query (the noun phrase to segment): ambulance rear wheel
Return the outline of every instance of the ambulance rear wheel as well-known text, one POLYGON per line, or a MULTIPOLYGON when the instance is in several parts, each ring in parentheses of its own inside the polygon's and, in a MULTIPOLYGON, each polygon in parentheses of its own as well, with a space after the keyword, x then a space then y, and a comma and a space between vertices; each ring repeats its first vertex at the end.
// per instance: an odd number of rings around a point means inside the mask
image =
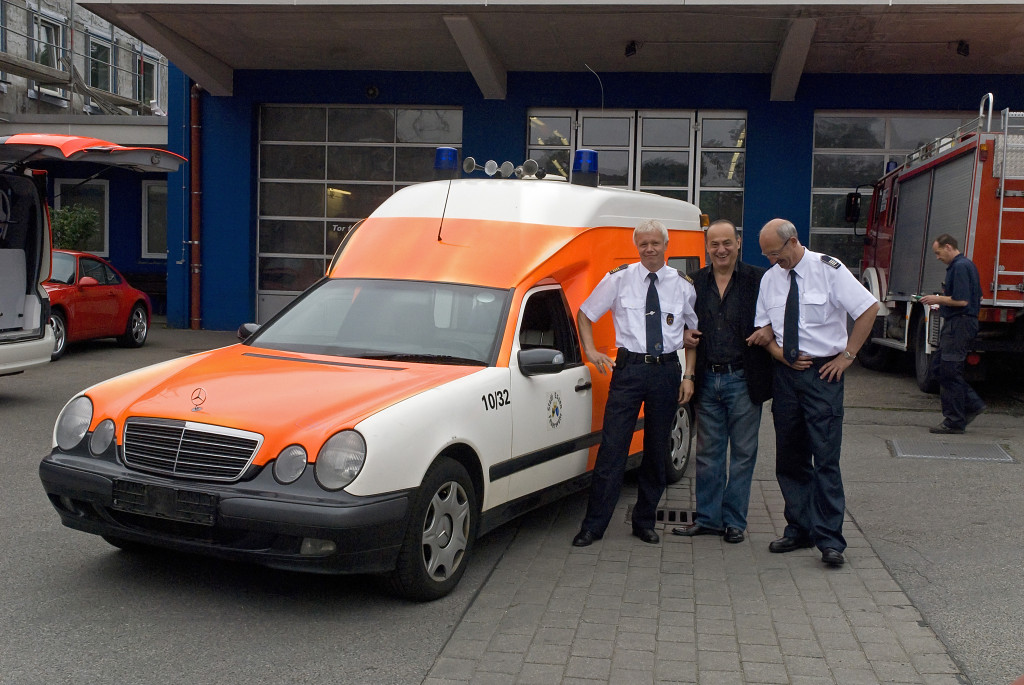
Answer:
POLYGON ((915 328, 914 343, 914 364, 915 378, 920 391, 927 393, 937 393, 939 389, 938 381, 931 373, 931 355, 926 352, 927 328, 925 316, 917 316, 915 328))
POLYGON ((670 448, 668 460, 666 464, 666 477, 668 484, 678 482, 683 476, 690 459, 692 449, 693 426, 692 411, 689 405, 680 405, 673 420, 670 435, 670 448))
POLYGON ((479 505, 472 481, 465 468, 459 462, 447 457, 440 457, 428 470, 411 506, 408 527, 394 572, 388 578, 392 590, 401 596, 420 601, 433 600, 447 595, 458 584, 469 562, 478 526, 479 505))

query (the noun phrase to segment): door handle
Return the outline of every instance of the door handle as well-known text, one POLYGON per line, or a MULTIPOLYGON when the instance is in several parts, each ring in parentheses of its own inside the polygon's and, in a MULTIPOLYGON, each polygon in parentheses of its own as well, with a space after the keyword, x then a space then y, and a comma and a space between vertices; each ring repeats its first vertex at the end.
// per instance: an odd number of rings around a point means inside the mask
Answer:
POLYGON ((592 388, 592 383, 588 381, 585 381, 575 386, 574 390, 577 392, 583 392, 592 388))

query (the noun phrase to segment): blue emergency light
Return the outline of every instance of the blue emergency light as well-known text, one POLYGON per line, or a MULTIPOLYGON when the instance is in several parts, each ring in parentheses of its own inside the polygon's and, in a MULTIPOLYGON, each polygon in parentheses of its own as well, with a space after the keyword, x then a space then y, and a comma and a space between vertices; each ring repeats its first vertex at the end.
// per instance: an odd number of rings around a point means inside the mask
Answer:
POLYGON ((572 168, 571 184, 574 184, 592 187, 597 187, 599 178, 598 167, 598 155, 597 151, 589 149, 580 149, 575 152, 572 168))
POLYGON ((455 178, 458 174, 459 167, 458 158, 458 149, 451 147, 438 147, 435 152, 434 169, 436 179, 450 179, 455 178))

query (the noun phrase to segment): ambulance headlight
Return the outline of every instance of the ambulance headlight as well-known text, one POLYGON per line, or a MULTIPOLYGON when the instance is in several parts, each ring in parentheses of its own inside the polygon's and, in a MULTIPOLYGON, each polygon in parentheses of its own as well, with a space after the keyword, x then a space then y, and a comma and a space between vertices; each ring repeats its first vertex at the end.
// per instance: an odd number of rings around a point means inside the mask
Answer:
POLYGON ((315 477, 320 486, 327 490, 337 490, 345 487, 355 479, 365 462, 366 452, 365 440, 358 432, 347 430, 338 433, 327 440, 319 452, 315 464, 315 477))
POLYGON ((68 451, 74 448, 79 444, 86 434, 92 419, 93 407, 91 400, 85 396, 79 396, 67 404, 58 417, 54 431, 54 438, 58 447, 64 451, 68 451))
POLYGON ((95 428, 90 439, 89 445, 90 453, 97 457, 107 451, 113 440, 115 432, 115 426, 113 421, 109 419, 105 419, 95 428))
POLYGON ((297 480, 302 474, 305 469, 307 462, 307 452, 300 446, 296 445, 292 445, 285 448, 278 456, 274 462, 273 469, 273 475, 281 484, 289 484, 297 480))

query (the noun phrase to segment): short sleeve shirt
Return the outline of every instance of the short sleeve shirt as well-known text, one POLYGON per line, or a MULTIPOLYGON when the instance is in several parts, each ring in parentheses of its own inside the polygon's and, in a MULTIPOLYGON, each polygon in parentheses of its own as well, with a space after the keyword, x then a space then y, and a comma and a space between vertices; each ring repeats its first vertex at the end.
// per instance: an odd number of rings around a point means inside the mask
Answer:
MULTIPOLYGON (((826 357, 833 356, 844 350, 847 344, 847 315, 855 319, 878 301, 838 259, 805 249, 804 255, 792 270, 796 272, 799 291, 799 334, 800 352, 813 357, 826 357)), ((771 323, 777 342, 781 347, 784 328, 785 307, 790 285, 790 270, 781 269, 777 264, 766 271, 762 279, 756 307, 755 325, 759 327, 771 323)))
MULTIPOLYGON (((613 315, 613 321, 616 333, 616 346, 637 353, 643 353, 646 349, 646 301, 649 282, 647 278, 650 271, 638 262, 607 273, 579 309, 594 323, 610 310, 613 315)), ((685 328, 696 328, 697 320, 694 308, 695 292, 693 284, 675 269, 665 265, 657 272, 658 278, 656 286, 660 303, 664 353, 672 352, 682 348, 685 328)))
POLYGON ((961 315, 978 316, 980 309, 981 290, 979 277, 977 269, 973 262, 961 254, 957 254, 947 267, 943 289, 945 294, 955 300, 968 302, 966 306, 954 307, 942 305, 938 310, 943 319, 961 315))

